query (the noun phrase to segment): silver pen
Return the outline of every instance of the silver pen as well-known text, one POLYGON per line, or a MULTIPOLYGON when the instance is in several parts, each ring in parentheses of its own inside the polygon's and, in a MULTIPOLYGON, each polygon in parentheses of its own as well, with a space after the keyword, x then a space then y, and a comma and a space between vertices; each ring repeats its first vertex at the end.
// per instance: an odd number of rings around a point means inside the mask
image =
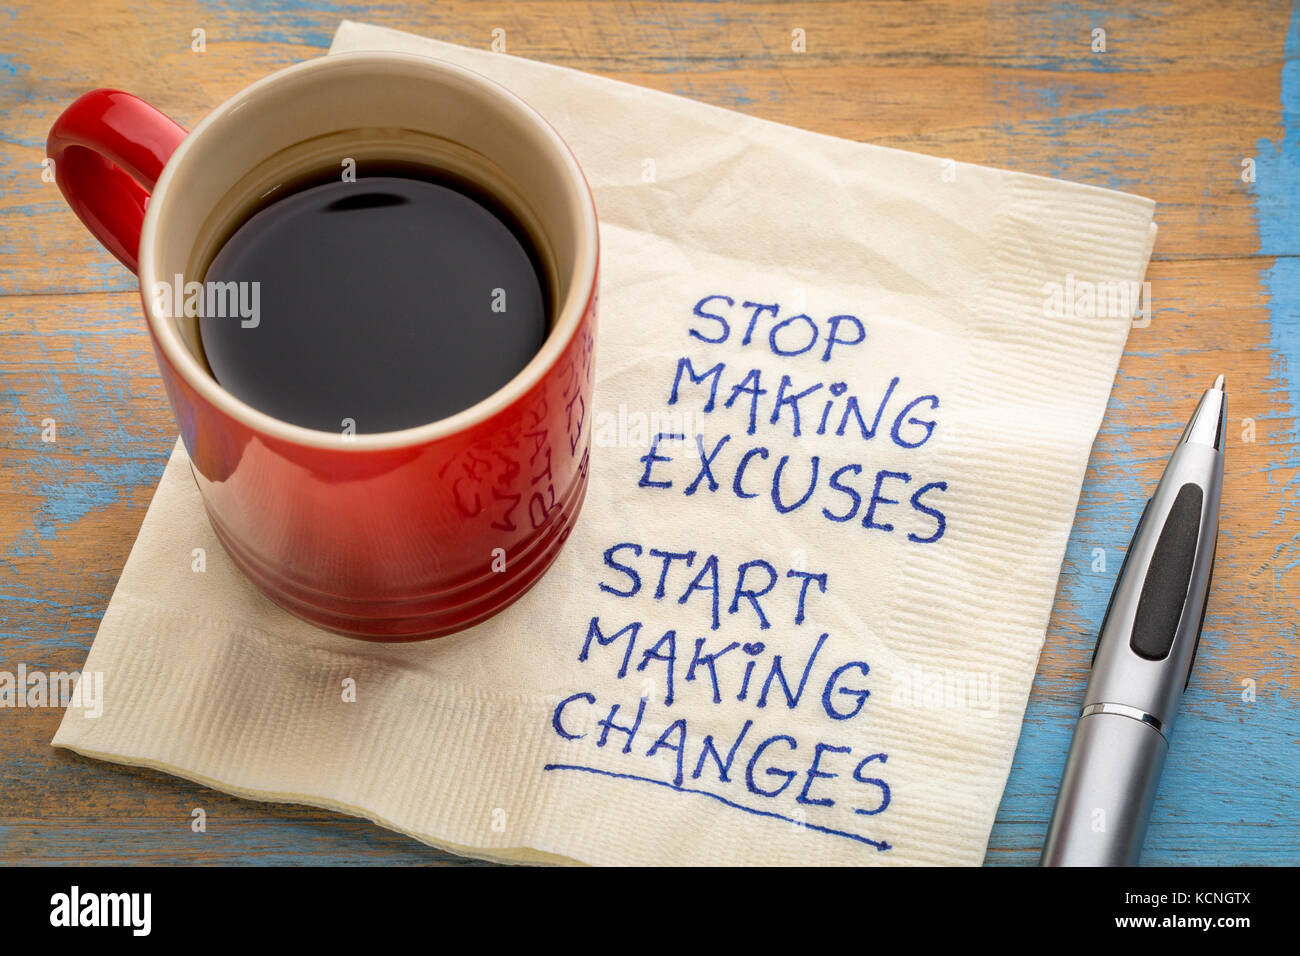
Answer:
POLYGON ((1223 465, 1223 438, 1226 407, 1223 375, 1202 396, 1136 528, 1101 625, 1083 705, 1075 730, 1041 859, 1043 866, 1134 866, 1138 861, 1180 699, 1187 685, 1199 641, 1215 555, 1223 465))

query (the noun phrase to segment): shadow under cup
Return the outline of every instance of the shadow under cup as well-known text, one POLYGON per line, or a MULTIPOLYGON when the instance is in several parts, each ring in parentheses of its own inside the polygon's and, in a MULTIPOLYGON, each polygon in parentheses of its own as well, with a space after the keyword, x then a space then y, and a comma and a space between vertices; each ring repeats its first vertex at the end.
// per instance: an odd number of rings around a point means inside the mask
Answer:
POLYGON ((331 56, 290 68, 259 82, 214 111, 176 148, 150 200, 140 240, 139 276, 154 349, 211 524, 236 566, 275 603, 321 627, 372 640, 417 640, 449 633, 486 619, 518 597, 545 572, 574 524, 585 493, 590 439, 598 241, 594 204, 575 158, 549 124, 512 93, 480 76, 442 61, 404 54, 355 53, 331 56), (203 356, 197 317, 175 316, 157 303, 178 278, 200 280, 223 243, 251 213, 274 202, 276 191, 322 170, 339 169, 346 158, 364 174, 367 164, 431 169, 470 183, 508 209, 531 241, 550 307, 549 330, 540 350, 512 380, 484 400, 444 419, 400 431, 349 435, 313 430, 276 419, 238 400, 215 381, 203 356))

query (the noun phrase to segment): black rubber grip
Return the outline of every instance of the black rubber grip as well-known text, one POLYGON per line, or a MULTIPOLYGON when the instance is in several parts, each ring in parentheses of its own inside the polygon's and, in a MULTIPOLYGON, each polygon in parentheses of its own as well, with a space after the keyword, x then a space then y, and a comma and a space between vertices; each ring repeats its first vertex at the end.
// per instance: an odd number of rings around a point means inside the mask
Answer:
POLYGON ((1102 636, 1105 632, 1106 626, 1113 607, 1117 590, 1124 578, 1125 571, 1132 549, 1132 543, 1137 537, 1150 509, 1152 499, 1148 498, 1131 537, 1129 547, 1126 551, 1117 576, 1104 614, 1099 629, 1090 667, 1094 666, 1099 649, 1102 636))
POLYGON ((1163 660, 1170 652, 1186 600, 1200 528, 1203 493, 1199 485, 1189 482, 1180 488, 1167 517, 1148 568, 1136 613, 1130 644, 1131 649, 1142 658, 1154 661, 1163 660))

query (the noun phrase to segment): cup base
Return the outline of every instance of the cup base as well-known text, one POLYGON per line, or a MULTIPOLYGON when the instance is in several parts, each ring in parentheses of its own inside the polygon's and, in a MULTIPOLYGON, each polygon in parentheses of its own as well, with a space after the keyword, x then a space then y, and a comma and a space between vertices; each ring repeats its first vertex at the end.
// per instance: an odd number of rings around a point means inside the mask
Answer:
POLYGON ((586 469, 580 472, 570 492, 554 511, 554 517, 508 570, 446 595, 406 601, 396 605, 388 597, 375 600, 337 598, 317 593, 308 601, 300 589, 277 577, 238 546, 209 511, 208 520, 227 555, 246 578, 277 606, 315 626, 346 637, 380 643, 402 643, 428 640, 456 633, 491 618, 521 597, 542 577, 559 553, 579 517, 585 498, 588 476, 586 469), (402 612, 404 604, 411 610, 402 612))

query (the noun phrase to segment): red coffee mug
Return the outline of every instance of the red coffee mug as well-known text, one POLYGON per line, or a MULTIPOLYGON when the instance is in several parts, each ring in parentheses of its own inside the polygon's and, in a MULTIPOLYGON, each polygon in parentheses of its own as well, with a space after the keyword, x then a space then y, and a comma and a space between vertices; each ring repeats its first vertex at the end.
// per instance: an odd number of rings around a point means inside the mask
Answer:
POLYGON ((591 193, 574 156, 553 128, 517 96, 484 77, 446 62, 410 54, 358 53, 330 56, 291 67, 261 80, 217 108, 189 134, 157 110, 123 91, 95 90, 72 103, 51 128, 47 149, 66 200, 94 235, 138 277, 153 348, 212 528, 235 563, 273 602, 320 627, 371 641, 406 641, 440 636, 481 622, 522 595, 548 568, 578 517, 587 484, 598 262, 597 218, 591 193), (313 430, 278 420, 236 399, 213 379, 202 356, 195 318, 173 317, 158 306, 160 290, 177 279, 196 279, 237 214, 296 171, 373 160, 420 162, 466 176, 508 202, 537 242, 553 294, 552 328, 540 352, 503 389, 454 416, 402 431, 353 435, 313 430))

